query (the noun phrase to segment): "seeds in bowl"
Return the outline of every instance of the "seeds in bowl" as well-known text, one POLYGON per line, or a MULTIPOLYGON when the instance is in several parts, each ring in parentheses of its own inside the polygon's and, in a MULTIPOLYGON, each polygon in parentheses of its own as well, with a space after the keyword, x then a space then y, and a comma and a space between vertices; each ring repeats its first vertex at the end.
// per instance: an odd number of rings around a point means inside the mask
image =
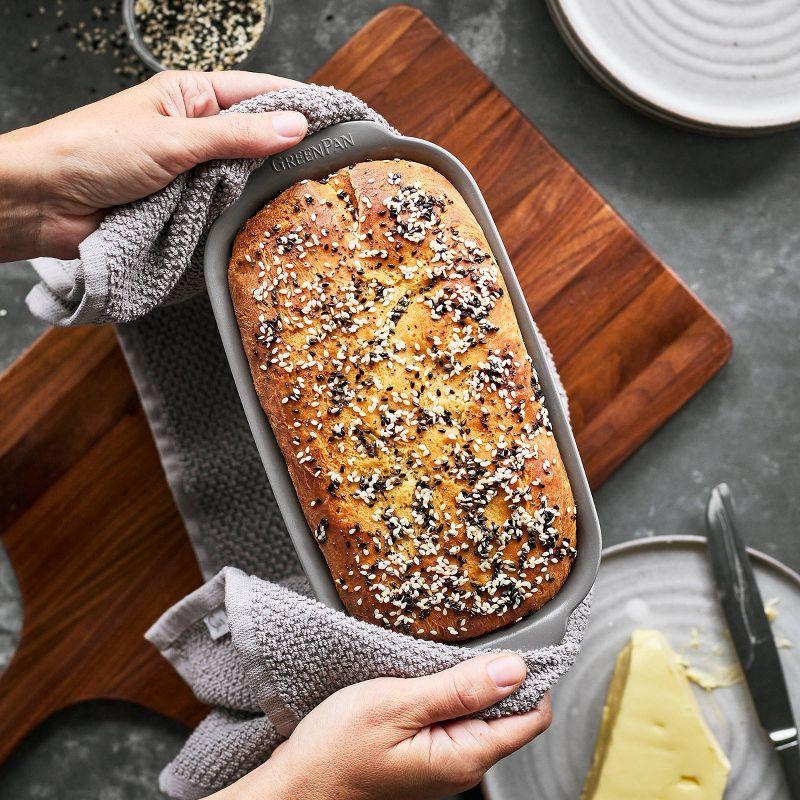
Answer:
POLYGON ((266 0, 136 0, 134 10, 137 26, 143 41, 156 59, 169 69, 190 69, 206 71, 232 67, 247 56, 263 32, 267 19, 266 0))

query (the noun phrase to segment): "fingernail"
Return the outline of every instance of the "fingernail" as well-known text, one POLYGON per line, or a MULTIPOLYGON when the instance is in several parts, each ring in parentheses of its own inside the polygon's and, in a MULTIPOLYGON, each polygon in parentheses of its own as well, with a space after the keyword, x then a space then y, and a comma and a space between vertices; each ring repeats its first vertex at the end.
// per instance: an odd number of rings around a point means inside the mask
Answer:
POLYGON ((523 660, 519 656, 512 654, 504 654, 489 662, 486 667, 488 675, 498 688, 505 688, 519 684, 524 679, 526 672, 526 666, 523 660))
POLYGON ((305 117, 301 114, 297 112, 281 112, 272 114, 272 123, 275 133, 285 138, 296 138, 305 132, 307 125, 305 117))

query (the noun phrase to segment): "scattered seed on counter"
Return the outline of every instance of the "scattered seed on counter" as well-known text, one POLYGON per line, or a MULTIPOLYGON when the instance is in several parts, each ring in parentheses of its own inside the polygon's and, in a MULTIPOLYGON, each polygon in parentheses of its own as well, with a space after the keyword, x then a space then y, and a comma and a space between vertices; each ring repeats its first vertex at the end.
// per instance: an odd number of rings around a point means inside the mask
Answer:
MULTIPOLYGON (((112 56, 117 63, 112 67, 121 88, 133 85, 146 79, 151 73, 130 46, 125 26, 122 19, 120 0, 81 5, 70 8, 68 14, 63 0, 57 0, 48 7, 38 6, 38 13, 26 10, 25 17, 29 19, 36 17, 54 17, 52 29, 43 26, 29 42, 30 52, 57 55, 58 61, 65 62, 71 61, 71 47, 85 54, 100 56, 112 56)), ((89 94, 97 94, 96 89, 88 89, 89 94)))
POLYGON ((247 56, 262 33, 266 22, 266 0, 136 0, 134 8, 138 27, 143 41, 157 59, 168 68, 206 70, 222 69, 233 66, 247 56))

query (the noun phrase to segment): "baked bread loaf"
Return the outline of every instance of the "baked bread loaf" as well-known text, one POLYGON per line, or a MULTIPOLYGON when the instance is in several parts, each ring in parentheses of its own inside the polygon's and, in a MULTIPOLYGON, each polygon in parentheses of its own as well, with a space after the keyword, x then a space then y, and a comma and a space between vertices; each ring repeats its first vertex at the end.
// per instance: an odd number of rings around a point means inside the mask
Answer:
POLYGON ((284 191, 247 222, 236 238, 229 267, 229 287, 256 390, 280 446, 309 525, 323 553, 343 603, 350 615, 415 636, 440 641, 466 640, 509 624, 540 608, 560 590, 576 554, 576 508, 535 372, 528 356, 503 279, 479 225, 455 188, 432 168, 405 160, 361 162, 318 181, 304 181, 284 191))

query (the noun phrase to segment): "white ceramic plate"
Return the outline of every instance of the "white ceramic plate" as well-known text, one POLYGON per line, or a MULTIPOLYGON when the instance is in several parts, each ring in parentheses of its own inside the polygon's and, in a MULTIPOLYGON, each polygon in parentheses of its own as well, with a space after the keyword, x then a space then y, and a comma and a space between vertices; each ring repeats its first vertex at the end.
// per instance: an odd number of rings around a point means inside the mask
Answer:
MULTIPOLYGON (((484 790, 488 800, 578 800, 594 751, 605 695, 617 655, 635 627, 652 627, 664 632, 674 649, 708 672, 736 662, 712 583, 705 552, 705 540, 698 537, 659 537, 625 544, 605 550, 595 590, 591 622, 577 664, 553 692, 554 722, 547 733, 493 768, 484 779, 484 790), (692 648, 693 628, 699 640, 692 648)), ((732 764, 725 800, 791 800, 783 784, 777 759, 759 725, 746 687, 742 683, 708 693, 695 687, 701 709, 732 764)), ((800 577, 775 560, 750 552, 763 599, 780 598, 772 632, 793 642, 793 647, 779 650, 796 717, 800 719, 800 577)))
POLYGON ((634 107, 668 121, 708 131, 750 134, 786 128, 800 123, 800 2, 796 0, 547 0, 555 21, 575 55, 600 82, 634 107))

